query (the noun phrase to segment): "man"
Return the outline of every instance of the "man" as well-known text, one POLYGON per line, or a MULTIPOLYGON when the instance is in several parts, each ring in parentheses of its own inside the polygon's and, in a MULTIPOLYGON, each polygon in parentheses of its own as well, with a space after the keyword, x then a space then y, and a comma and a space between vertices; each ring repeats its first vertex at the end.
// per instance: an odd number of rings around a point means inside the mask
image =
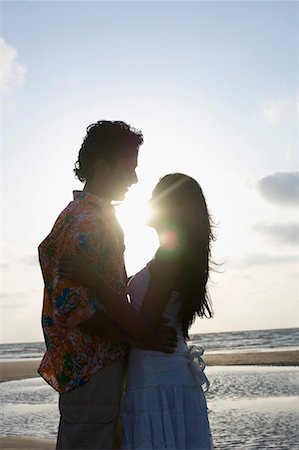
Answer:
MULTIPOLYGON (((39 368, 40 374, 59 394, 60 421, 57 442, 57 449, 112 449, 116 422, 118 416, 123 372, 123 363, 127 348, 125 342, 130 343, 133 338, 128 336, 108 317, 100 300, 93 292, 80 285, 59 277, 56 270, 61 256, 81 250, 93 261, 95 270, 118 292, 124 292, 127 279, 123 260, 124 246, 123 232, 115 216, 112 200, 123 200, 126 192, 137 180, 136 172, 138 151, 144 139, 141 132, 120 121, 100 121, 87 128, 87 132, 80 150, 75 172, 80 181, 85 182, 84 191, 75 191, 73 200, 58 217, 51 232, 39 247, 40 263, 45 284, 42 323, 47 350, 39 368)), ((169 340, 164 328, 160 336, 163 342, 162 348, 167 348, 169 340)), ((156 347, 161 349, 158 336, 156 347)))

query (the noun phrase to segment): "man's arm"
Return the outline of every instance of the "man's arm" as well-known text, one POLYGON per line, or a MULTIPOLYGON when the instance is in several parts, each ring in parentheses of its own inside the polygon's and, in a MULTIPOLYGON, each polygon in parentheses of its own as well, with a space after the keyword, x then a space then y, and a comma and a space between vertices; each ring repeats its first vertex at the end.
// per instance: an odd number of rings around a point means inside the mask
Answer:
MULTIPOLYGON (((87 321, 94 315, 96 311, 105 310, 98 297, 88 289, 81 285, 77 280, 73 281, 61 278, 56 270, 53 281, 52 302, 55 319, 63 327, 75 327, 87 321)), ((104 231, 97 221, 95 221, 92 215, 87 215, 84 220, 79 220, 80 216, 73 216, 72 221, 64 222, 58 234, 59 238, 55 251, 56 266, 58 266, 58 262, 63 255, 75 254, 78 247, 82 248, 87 254, 93 264, 97 265, 97 256, 101 251, 104 241, 103 242, 104 231)))
POLYGON ((105 312, 101 311, 96 311, 89 319, 84 322, 79 324, 78 326, 81 332, 86 334, 98 336, 102 338, 107 338, 115 341, 122 342, 129 344, 134 344, 133 339, 124 332, 105 312))
POLYGON ((154 334, 143 339, 135 339, 128 335, 114 322, 111 319, 105 312, 97 311, 88 320, 83 323, 79 324, 80 331, 86 334, 98 336, 101 338, 108 338, 112 340, 125 343, 149 350, 162 351, 166 353, 171 353, 175 351, 177 340, 175 329, 164 324, 161 325, 154 334))
MULTIPOLYGON (((137 340, 140 346, 147 346, 154 347, 158 350, 162 346, 168 349, 169 346, 173 348, 175 344, 173 336, 174 330, 164 325, 155 327, 155 332, 150 334, 149 329, 154 328, 149 326, 148 320, 135 310, 128 304, 124 292, 121 304, 125 311, 119 311, 119 303, 112 302, 110 297, 109 304, 114 305, 117 315, 121 314, 127 327, 123 330, 109 318, 103 311, 101 299, 111 296, 111 288, 106 286, 109 292, 104 292, 100 295, 94 295, 90 289, 84 288, 77 277, 72 281, 60 277, 58 273, 55 282, 55 294, 53 298, 56 308, 55 314, 58 320, 61 321, 62 326, 78 326, 80 330, 86 333, 108 338, 122 342, 126 342, 131 343, 137 340), (127 316, 129 309, 131 312, 131 317, 127 316)), ((75 226, 75 231, 68 229, 61 243, 57 257, 57 266, 60 257, 64 255, 77 253, 78 247, 93 261, 96 262, 97 256, 102 250, 103 240, 103 232, 99 226, 89 219, 82 224, 75 226)), ((113 290, 113 296, 118 294, 113 290)))
MULTIPOLYGON (((163 328, 163 316, 159 322, 154 324, 148 320, 146 316, 136 309, 128 302, 126 294, 115 291, 110 285, 105 282, 104 278, 93 270, 91 262, 82 251, 80 255, 74 255, 66 256, 62 259, 58 269, 58 274, 63 278, 70 279, 90 288, 101 300, 109 314, 113 319, 122 329, 125 334, 135 340, 142 342, 152 341, 153 337, 159 332, 165 332, 159 328, 163 328)), ((96 316, 89 319, 84 330, 94 333, 96 328, 101 325, 96 323, 96 316)))

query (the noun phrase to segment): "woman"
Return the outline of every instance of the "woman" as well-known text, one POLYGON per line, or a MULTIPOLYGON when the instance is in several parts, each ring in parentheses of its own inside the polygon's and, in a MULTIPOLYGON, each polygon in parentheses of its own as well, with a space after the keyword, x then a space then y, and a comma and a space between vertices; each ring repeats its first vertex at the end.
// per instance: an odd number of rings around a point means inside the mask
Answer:
POLYGON ((184 174, 176 173, 164 176, 158 183, 153 192, 151 203, 153 213, 150 225, 155 228, 158 234, 160 245, 152 261, 132 278, 127 286, 132 304, 124 305, 123 298, 115 293, 112 295, 111 290, 100 276, 94 273, 88 263, 75 257, 66 258, 60 268, 60 274, 79 282, 95 290, 116 322, 126 331, 131 330, 136 316, 136 308, 149 321, 152 327, 158 327, 164 317, 169 320, 168 324, 177 330, 178 344, 174 353, 167 354, 131 346, 128 365, 126 392, 123 401, 121 418, 123 429, 122 449, 186 449, 209 450, 213 448, 207 412, 206 402, 202 386, 208 382, 203 372, 204 364, 201 358, 203 350, 199 348, 187 348, 188 331, 196 316, 212 316, 206 285, 209 277, 210 243, 213 238, 211 223, 204 196, 198 183, 192 178, 184 174))

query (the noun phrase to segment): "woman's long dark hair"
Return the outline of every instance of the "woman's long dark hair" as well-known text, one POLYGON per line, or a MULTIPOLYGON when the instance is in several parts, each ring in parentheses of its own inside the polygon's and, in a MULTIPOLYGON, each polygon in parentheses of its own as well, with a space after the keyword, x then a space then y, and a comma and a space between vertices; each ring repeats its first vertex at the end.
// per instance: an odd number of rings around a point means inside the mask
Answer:
POLYGON ((188 331, 197 316, 213 317, 212 308, 207 288, 211 259, 211 241, 215 239, 212 230, 212 222, 201 187, 192 177, 179 173, 173 173, 161 178, 154 190, 152 199, 153 207, 157 214, 156 227, 167 227, 178 235, 180 267, 178 282, 178 289, 183 299, 178 319, 185 338, 189 338, 188 331))

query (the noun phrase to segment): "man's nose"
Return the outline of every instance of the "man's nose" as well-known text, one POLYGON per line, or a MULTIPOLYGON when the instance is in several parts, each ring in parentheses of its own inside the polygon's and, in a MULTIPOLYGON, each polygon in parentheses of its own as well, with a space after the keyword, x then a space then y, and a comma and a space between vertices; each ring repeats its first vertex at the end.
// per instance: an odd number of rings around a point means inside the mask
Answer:
POLYGON ((132 184, 130 185, 138 183, 138 178, 136 172, 134 171, 131 176, 130 182, 132 184))

